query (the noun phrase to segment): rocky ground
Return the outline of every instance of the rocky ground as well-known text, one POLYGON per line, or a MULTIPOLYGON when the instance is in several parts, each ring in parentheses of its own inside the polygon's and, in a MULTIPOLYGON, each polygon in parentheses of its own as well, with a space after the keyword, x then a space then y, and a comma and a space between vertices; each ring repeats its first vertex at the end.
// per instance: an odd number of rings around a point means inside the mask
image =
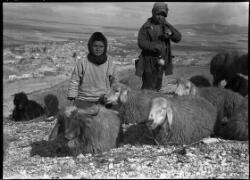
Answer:
MULTIPOLYGON (((125 137, 125 142, 118 147, 102 154, 81 154, 75 157, 69 155, 62 147, 60 152, 56 151, 53 145, 46 141, 55 121, 46 122, 44 116, 27 122, 14 122, 5 117, 3 122, 4 132, 4 150, 3 173, 3 178, 9 179, 18 178, 102 178, 200 178, 238 178, 242 179, 249 178, 249 142, 232 141, 228 141, 220 139, 208 139, 186 146, 157 145, 151 136, 139 134, 141 127, 136 127, 135 131, 137 135, 132 134, 129 136, 125 137)), ((172 78, 186 77, 187 78, 195 75, 202 74, 206 76, 211 80, 209 73, 208 67, 188 66, 175 67, 175 72, 172 78)), ((29 94, 29 98, 42 102, 44 95, 52 92, 57 94, 60 100, 65 96, 67 81, 51 88, 29 94)), ((126 78, 133 88, 139 88, 141 83, 139 78, 135 77, 133 69, 127 69, 119 75, 121 79, 126 78)), ((171 80, 164 78, 164 84, 171 80)), ((129 127, 124 127, 125 133, 129 127)), ((67 102, 61 101, 61 105, 67 102)))
POLYGON ((90 154, 81 154, 76 157, 73 157, 66 154, 53 154, 49 153, 49 145, 45 143, 49 132, 55 122, 44 122, 41 118, 26 123, 14 122, 5 122, 4 126, 6 134, 9 134, 4 137, 9 139, 8 147, 4 154, 3 171, 3 178, 89 178, 231 178, 236 179, 249 177, 249 143, 237 141, 226 141, 218 139, 211 143, 198 142, 192 145, 186 146, 159 146, 152 143, 144 144, 139 143, 131 144, 130 143, 124 144, 117 148, 105 153, 92 155, 90 154))

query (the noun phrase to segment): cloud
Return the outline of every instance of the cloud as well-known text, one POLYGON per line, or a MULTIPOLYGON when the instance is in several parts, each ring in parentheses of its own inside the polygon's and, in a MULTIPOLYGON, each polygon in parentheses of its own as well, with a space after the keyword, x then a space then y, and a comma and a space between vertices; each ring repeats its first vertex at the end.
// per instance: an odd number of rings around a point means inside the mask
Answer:
POLYGON ((178 24, 185 24, 208 23, 229 24, 234 24, 247 26, 248 24, 248 15, 249 17, 248 10, 248 4, 244 3, 238 3, 234 2, 236 3, 188 3, 178 4, 176 3, 172 5, 173 9, 172 11, 170 7, 170 16, 172 20, 178 24))
POLYGON ((67 4, 61 4, 55 7, 54 6, 54 11, 59 12, 63 12, 68 15, 67 18, 76 21, 80 23, 89 24, 87 23, 94 24, 105 25, 109 26, 114 25, 112 26, 139 27, 151 14, 150 10, 145 12, 145 7, 152 8, 152 3, 137 3, 139 2, 131 3, 127 3, 73 3, 69 5, 67 4))
POLYGON ((6 14, 10 16, 11 15, 15 16, 28 17, 32 18, 37 17, 49 17, 51 18, 61 16, 61 14, 54 11, 53 10, 52 8, 42 3, 5 3, 3 7, 3 11, 5 15, 7 15, 6 14))
MULTIPOLYGON (((225 4, 220 4, 216 5, 213 7, 209 7, 206 12, 206 13, 200 11, 196 11, 196 12, 192 14, 192 18, 194 18, 199 22, 205 21, 206 22, 211 22, 224 24, 228 24, 233 23, 232 20, 233 18, 237 18, 238 16, 238 19, 242 18, 242 16, 246 15, 246 13, 243 5, 239 4, 235 4, 235 5, 224 3, 225 4)), ((240 23, 236 21, 235 23, 240 23)), ((246 18, 248 17, 246 16, 245 16, 246 18)))
MULTIPOLYGON (((103 3, 97 2, 93 3, 89 3, 83 2, 85 3, 4 3, 3 10, 4 16, 28 17, 42 19, 56 20, 87 24, 106 25, 129 27, 139 27, 152 15, 151 11, 153 6, 153 2, 113 2, 103 3)), ((249 6, 249 2, 219 3, 202 3, 186 2, 188 3, 168 2, 169 10, 170 8, 168 19, 172 24, 186 24, 207 23, 234 24, 248 26, 249 6)))
POLYGON ((53 11, 60 12, 64 12, 64 14, 70 14, 90 16, 103 16, 101 15, 108 16, 115 16, 119 14, 119 13, 122 9, 110 3, 79 3, 69 6, 66 4, 59 5, 53 9, 55 10, 53 11))

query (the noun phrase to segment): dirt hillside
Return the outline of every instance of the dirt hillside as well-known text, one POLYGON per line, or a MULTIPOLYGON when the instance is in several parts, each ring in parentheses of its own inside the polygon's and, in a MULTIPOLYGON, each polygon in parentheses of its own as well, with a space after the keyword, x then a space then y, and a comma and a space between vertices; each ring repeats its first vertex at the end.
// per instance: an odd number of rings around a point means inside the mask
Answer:
MULTIPOLYGON (((3 178, 103 178, 236 178, 249 178, 249 142, 227 141, 219 139, 213 139, 214 142, 208 143, 205 141, 200 141, 188 146, 172 146, 168 145, 164 146, 155 144, 151 137, 147 136, 138 135, 141 128, 137 127, 134 132, 138 132, 137 136, 133 138, 138 140, 131 143, 127 143, 120 145, 120 147, 101 154, 81 154, 76 157, 69 156, 63 152, 55 153, 55 149, 46 141, 49 133, 55 123, 54 121, 46 122, 43 117, 26 122, 14 122, 5 118, 3 122, 4 132, 4 150, 3 173, 3 178)), ((43 104, 43 99, 46 94, 50 93, 57 94, 61 107, 67 105, 66 96, 68 81, 65 81, 53 87, 40 91, 36 91, 29 94, 29 98, 37 101, 43 104)), ((185 77, 188 78, 194 75, 205 75, 211 81, 211 77, 207 66, 180 66, 175 68, 173 77, 164 78, 164 86, 173 78, 185 77)), ((140 79, 134 75, 134 69, 124 69, 120 75, 120 79, 127 79, 132 88, 139 88, 141 84, 140 79)), ((127 137, 128 140, 132 137, 127 137)))

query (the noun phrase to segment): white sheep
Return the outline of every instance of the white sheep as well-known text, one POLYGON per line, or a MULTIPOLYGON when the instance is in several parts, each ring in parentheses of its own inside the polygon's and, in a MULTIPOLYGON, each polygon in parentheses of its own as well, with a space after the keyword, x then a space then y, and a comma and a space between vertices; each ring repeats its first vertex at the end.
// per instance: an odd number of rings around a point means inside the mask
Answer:
POLYGON ((147 124, 150 129, 152 129, 156 140, 161 144, 189 144, 195 142, 212 135, 215 123, 216 123, 216 117, 217 111, 215 107, 209 102, 203 98, 190 96, 176 97, 167 97, 163 95, 156 97, 152 98, 151 103, 147 124))
POLYGON ((215 87, 204 87, 198 88, 192 83, 188 80, 182 79, 178 81, 177 87, 175 93, 179 96, 192 95, 202 97, 209 101, 210 102, 217 108, 218 112, 216 125, 214 130, 215 134, 216 135, 222 123, 224 123, 225 118, 224 117, 228 118, 232 117, 236 109, 241 105, 244 98, 239 94, 228 89, 221 88, 215 87))
POLYGON ((130 89, 127 85, 117 82, 111 86, 111 90, 106 94, 104 98, 104 102, 107 104, 111 104, 118 105, 119 107, 119 113, 122 120, 122 123, 138 123, 143 122, 148 118, 149 108, 151 97, 153 97, 161 93, 149 90, 134 90, 130 89))

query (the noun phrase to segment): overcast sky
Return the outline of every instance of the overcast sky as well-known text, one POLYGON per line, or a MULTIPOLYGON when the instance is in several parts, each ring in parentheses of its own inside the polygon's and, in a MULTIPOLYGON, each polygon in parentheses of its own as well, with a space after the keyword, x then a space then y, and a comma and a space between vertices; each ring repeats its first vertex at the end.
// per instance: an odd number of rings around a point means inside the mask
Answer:
MULTIPOLYGON (((103 3, 89 3, 83 2, 85 3, 3 3, 3 19, 12 18, 27 18, 49 20, 54 20, 64 22, 80 23, 97 25, 118 26, 139 28, 152 14, 153 2, 121 2, 113 3, 109 2, 103 3)), ((243 26, 248 26, 249 10, 249 2, 211 3, 183 2, 168 2, 169 12, 168 21, 173 24, 187 24, 208 23, 231 24, 235 24, 243 26)))

